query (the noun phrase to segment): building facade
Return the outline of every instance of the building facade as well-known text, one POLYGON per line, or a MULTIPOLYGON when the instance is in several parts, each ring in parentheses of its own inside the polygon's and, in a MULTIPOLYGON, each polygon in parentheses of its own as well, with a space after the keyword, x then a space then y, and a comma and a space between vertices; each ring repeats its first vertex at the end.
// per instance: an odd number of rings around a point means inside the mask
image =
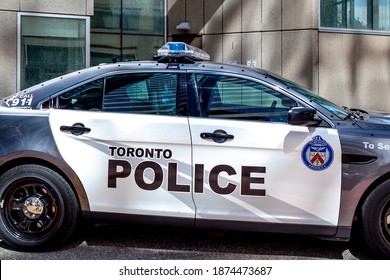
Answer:
POLYGON ((259 67, 266 69, 292 80, 321 95, 339 104, 354 108, 365 108, 378 111, 390 111, 390 0, 217 0, 210 1, 196 0, 169 0, 168 17, 168 38, 180 38, 200 44, 217 61, 255 64, 259 67), (188 22, 191 30, 176 30, 178 22, 188 22))
POLYGON ((114 60, 130 60, 149 59, 166 40, 185 41, 202 48, 216 61, 251 65, 266 69, 290 79, 323 96, 341 105, 364 108, 377 111, 390 111, 390 0, 177 0, 26 0, 1 0, 0 5, 0 95, 4 96, 35 83, 76 69, 114 60))
POLYGON ((150 59, 164 43, 166 4, 165 0, 94 0, 94 15, 91 19, 91 65, 110 62, 114 59, 118 61, 150 59))
POLYGON ((93 14, 93 0, 72 0, 66 1, 50 0, 46 1, 34 0, 1 0, 0 5, 0 80, 0 95, 4 96, 26 87, 37 81, 41 82, 42 80, 74 70, 89 65, 89 26, 90 18, 93 14))

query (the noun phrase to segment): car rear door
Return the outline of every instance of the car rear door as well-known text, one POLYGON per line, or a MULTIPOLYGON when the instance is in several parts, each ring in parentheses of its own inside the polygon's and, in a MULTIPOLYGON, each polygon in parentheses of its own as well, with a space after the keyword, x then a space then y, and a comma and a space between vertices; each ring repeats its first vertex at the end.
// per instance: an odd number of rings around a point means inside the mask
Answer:
POLYGON ((178 85, 184 74, 178 71, 170 73, 126 73, 114 75, 80 86, 57 97, 55 101, 60 109, 53 109, 50 113, 50 124, 58 147, 63 158, 79 177, 87 194, 91 210, 95 212, 132 214, 188 218, 193 221, 195 211, 190 189, 191 181, 191 141, 187 117, 177 116, 185 114, 186 104, 179 105, 177 99, 180 91, 178 85), (104 89, 103 97, 99 94, 104 89))

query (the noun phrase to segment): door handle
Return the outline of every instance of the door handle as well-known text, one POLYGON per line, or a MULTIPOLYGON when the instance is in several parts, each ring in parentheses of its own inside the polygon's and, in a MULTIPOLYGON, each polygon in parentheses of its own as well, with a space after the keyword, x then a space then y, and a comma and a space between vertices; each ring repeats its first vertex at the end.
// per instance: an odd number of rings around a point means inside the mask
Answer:
POLYGON ((227 141, 228 140, 232 140, 234 139, 234 135, 228 134, 223 130, 215 130, 215 131, 211 133, 209 132, 202 132, 199 136, 203 139, 211 139, 215 142, 219 143, 223 143, 227 141))
POLYGON ((86 127, 81 123, 76 123, 71 126, 66 126, 64 125, 60 127, 60 129, 61 131, 66 133, 70 132, 72 134, 76 136, 79 136, 85 133, 89 133, 91 130, 90 128, 86 127))

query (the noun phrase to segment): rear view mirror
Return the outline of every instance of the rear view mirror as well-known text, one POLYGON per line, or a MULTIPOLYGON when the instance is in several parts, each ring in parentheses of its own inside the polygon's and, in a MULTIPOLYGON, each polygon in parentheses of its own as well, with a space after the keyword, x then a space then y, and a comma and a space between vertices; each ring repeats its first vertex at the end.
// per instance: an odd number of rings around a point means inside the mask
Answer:
POLYGON ((316 126, 318 126, 322 121, 321 119, 315 118, 316 112, 316 110, 311 108, 299 107, 293 107, 288 113, 288 123, 292 125, 316 126))

